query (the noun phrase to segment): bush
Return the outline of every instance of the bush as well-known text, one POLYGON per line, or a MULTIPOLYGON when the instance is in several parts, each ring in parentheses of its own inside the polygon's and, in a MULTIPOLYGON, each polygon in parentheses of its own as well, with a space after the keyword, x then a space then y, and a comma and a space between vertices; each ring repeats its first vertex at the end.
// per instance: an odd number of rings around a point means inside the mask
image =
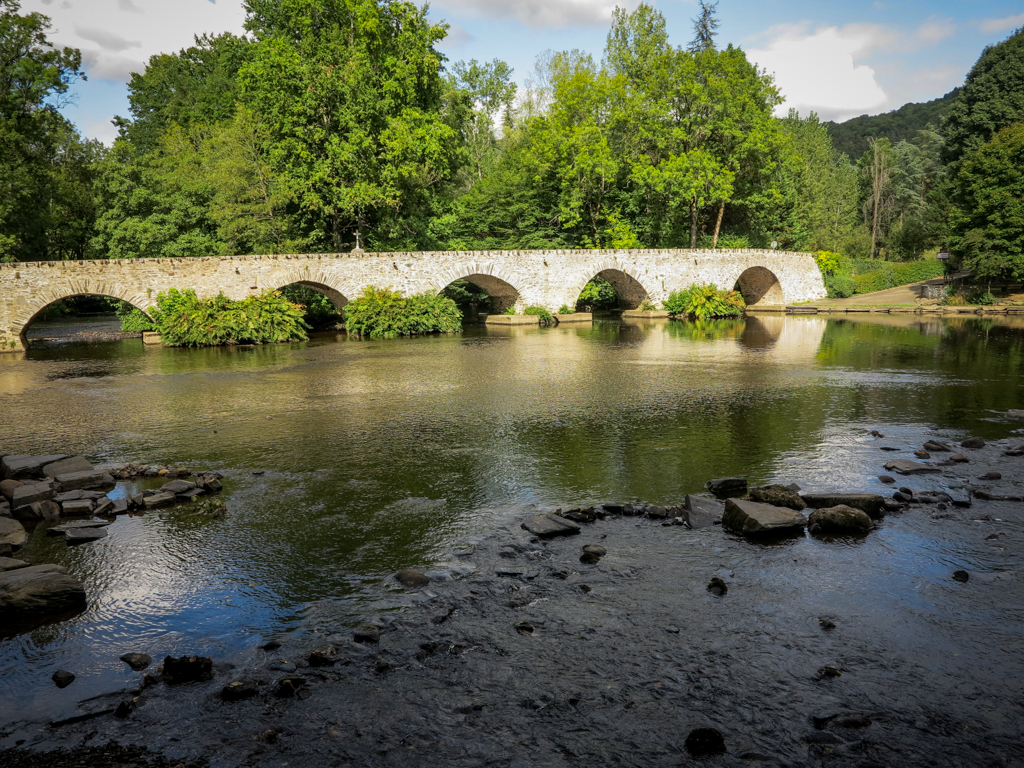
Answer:
POLYGON ((392 338, 437 332, 452 333, 462 331, 462 313, 452 299, 429 292, 403 297, 401 293, 390 289, 367 286, 362 296, 350 302, 345 308, 345 323, 348 333, 373 338, 392 338))
POLYGON ((695 284, 684 290, 673 291, 664 303, 665 309, 675 316, 683 315, 699 319, 718 317, 735 317, 741 315, 746 306, 740 293, 736 291, 723 291, 712 285, 695 284))
POLYGON ((851 273, 853 269, 851 262, 840 253, 827 251, 819 251, 813 255, 822 275, 828 298, 845 298, 854 294, 855 286, 851 273))
POLYGON ((657 307, 656 304, 645 298, 639 305, 638 309, 642 311, 657 311, 657 307))
POLYGON ((874 262, 880 266, 870 271, 857 275, 853 278, 856 288, 856 293, 863 294, 935 278, 944 275, 944 266, 941 261, 934 259, 921 261, 902 263, 874 262))
POLYGON ((554 324, 554 318, 548 310, 542 307, 536 306, 529 306, 524 309, 524 315, 539 316, 541 324, 545 325, 554 324))
POLYGON ((968 304, 982 306, 989 306, 995 303, 995 297, 988 288, 984 288, 980 286, 977 286, 967 294, 966 299, 968 304))
POLYGON ((304 311, 304 320, 313 329, 327 329, 335 327, 342 318, 342 314, 327 296, 314 289, 304 285, 292 284, 281 289, 281 293, 290 301, 302 307, 304 311))
POLYGON ((581 292, 577 300, 577 306, 591 307, 598 310, 612 308, 618 306, 619 302, 618 294, 610 283, 598 275, 591 279, 581 292))
POLYGON ((129 304, 125 303, 117 308, 116 313, 120 319, 122 332, 139 333, 155 330, 155 326, 153 322, 145 313, 129 304))
POLYGON ((575 310, 570 308, 566 304, 562 304, 558 311, 558 315, 564 315, 573 314, 575 310))
POLYGON ((305 340, 308 326, 303 319, 303 308, 289 301, 278 291, 270 291, 238 301, 230 300, 222 294, 206 299, 199 299, 193 290, 170 289, 167 293, 158 294, 156 306, 150 308, 153 324, 166 345, 192 347, 229 345, 247 343, 253 344, 305 340))

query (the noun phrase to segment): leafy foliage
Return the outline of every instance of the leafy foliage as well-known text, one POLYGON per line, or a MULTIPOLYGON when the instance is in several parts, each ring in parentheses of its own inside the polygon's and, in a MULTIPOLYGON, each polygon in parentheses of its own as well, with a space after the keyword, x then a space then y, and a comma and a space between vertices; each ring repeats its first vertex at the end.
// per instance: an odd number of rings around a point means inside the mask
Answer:
POLYGON ((236 302, 222 295, 200 300, 192 289, 181 291, 173 289, 158 294, 156 306, 149 309, 156 328, 166 345, 191 347, 228 345, 248 343, 253 344, 302 340, 307 339, 302 307, 291 302, 278 291, 269 291, 236 302))
POLYGON ((312 330, 321 330, 333 328, 342 320, 342 313, 326 295, 310 287, 300 284, 292 284, 282 288, 281 292, 288 300, 302 308, 304 313, 304 320, 312 330))
POLYGON ((136 333, 141 333, 155 330, 155 326, 151 318, 141 310, 123 301, 115 310, 121 322, 121 329, 123 332, 136 333))
POLYGON ((527 306, 523 312, 524 315, 535 316, 539 317, 541 325, 552 325, 555 321, 554 316, 546 309, 539 306, 527 306))
POLYGON ((839 253, 827 251, 819 251, 814 254, 816 263, 822 275, 828 298, 845 298, 851 296, 855 292, 856 286, 851 274, 852 266, 849 260, 839 253))
POLYGON ((598 274, 585 285, 577 300, 576 307, 588 307, 599 310, 617 307, 619 303, 619 296, 612 285, 598 274))
POLYGON ((558 314, 563 315, 573 314, 575 312, 575 308, 570 308, 568 305, 564 304, 559 307, 558 314))
POLYGON ((855 275, 853 281, 856 288, 855 292, 860 294, 883 290, 890 288, 931 279, 940 276, 944 273, 944 264, 935 258, 921 261, 895 264, 883 262, 876 262, 878 268, 855 275))
POLYGON ((395 338, 399 336, 424 334, 437 332, 452 333, 461 331, 462 315, 454 301, 443 296, 428 292, 405 297, 399 292, 390 289, 367 286, 360 297, 348 303, 345 308, 345 322, 347 331, 354 335, 372 338, 395 338))
POLYGON ((895 110, 877 115, 864 115, 839 123, 829 121, 825 124, 836 150, 853 158, 861 156, 869 147, 868 138, 885 138, 895 145, 902 141, 911 141, 920 131, 940 126, 960 94, 960 88, 955 88, 943 96, 927 102, 906 104, 895 110))
POLYGON ((740 293, 736 291, 723 291, 713 285, 695 284, 685 289, 673 291, 664 303, 664 307, 674 316, 686 316, 702 320, 713 318, 734 317, 742 315, 746 305, 740 293))

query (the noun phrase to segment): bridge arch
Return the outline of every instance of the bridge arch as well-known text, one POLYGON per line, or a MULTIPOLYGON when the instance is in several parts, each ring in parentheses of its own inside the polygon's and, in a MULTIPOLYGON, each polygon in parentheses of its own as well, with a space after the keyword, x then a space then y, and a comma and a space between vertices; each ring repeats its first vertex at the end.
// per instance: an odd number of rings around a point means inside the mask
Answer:
POLYGON ((520 289, 526 283, 521 277, 491 264, 470 263, 447 269, 433 282, 432 287, 439 293, 457 280, 466 280, 490 296, 492 305, 491 310, 495 313, 502 313, 510 307, 515 307, 518 312, 527 306, 520 289))
POLYGON ((358 293, 354 286, 344 285, 335 275, 319 270, 313 270, 307 268, 284 271, 274 274, 270 284, 274 286, 277 291, 292 285, 300 285, 318 292, 326 296, 339 311, 358 293))
POLYGON ((752 266, 743 271, 736 280, 735 287, 742 295, 748 307, 784 306, 786 302, 781 283, 775 273, 763 266, 752 266))
POLYGON ((97 296, 122 300, 148 315, 148 310, 155 302, 155 296, 140 295, 113 285, 101 285, 93 286, 86 283, 80 286, 68 285, 51 287, 39 293, 33 303, 15 314, 13 319, 12 330, 17 336, 23 348, 28 350, 29 342, 27 334, 30 326, 48 307, 59 301, 78 296, 97 296))
POLYGON ((590 269, 594 270, 580 281, 579 277, 574 281, 568 292, 572 297, 572 303, 576 303, 580 294, 589 282, 595 277, 600 277, 608 282, 615 290, 624 309, 636 309, 643 302, 650 299, 650 294, 642 283, 626 266, 614 261, 597 263, 590 269))

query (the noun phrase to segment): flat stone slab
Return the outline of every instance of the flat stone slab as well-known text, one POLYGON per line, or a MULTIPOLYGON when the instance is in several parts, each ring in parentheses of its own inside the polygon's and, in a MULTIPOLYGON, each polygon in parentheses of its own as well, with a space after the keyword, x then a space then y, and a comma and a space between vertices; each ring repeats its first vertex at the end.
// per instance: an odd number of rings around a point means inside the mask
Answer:
POLYGON ((62 506, 62 514, 65 516, 88 515, 92 513, 94 505, 92 501, 88 499, 80 499, 66 502, 62 506))
POLYGON ((8 544, 14 549, 19 549, 24 546, 27 541, 27 533, 23 525, 18 521, 11 518, 4 517, 0 517, 0 544, 8 544))
POLYGON ((143 502, 146 509, 157 509, 171 506, 177 503, 177 499, 175 495, 171 493, 161 491, 155 494, 145 497, 143 502))
POLYGON ((14 489, 12 496, 11 507, 15 510, 39 501, 51 500, 55 494, 49 484, 45 483, 33 483, 31 484, 26 484, 14 489))
POLYGON ((71 521, 52 527, 47 530, 47 534, 51 536, 64 536, 70 531, 100 529, 110 525, 110 521, 96 520, 85 520, 81 521, 71 521))
POLYGON ((875 494, 821 493, 811 493, 800 495, 807 506, 813 509, 821 509, 844 506, 859 510, 867 514, 870 518, 877 520, 884 516, 885 512, 884 506, 885 500, 883 496, 875 494))
POLYGON ((786 532, 796 532, 803 529, 807 524, 807 520, 800 512, 787 508, 739 499, 730 499, 725 502, 725 512, 722 519, 722 525, 727 529, 746 536, 756 536, 786 532))
POLYGON ((23 455, 10 455, 3 457, 0 467, 3 479, 15 479, 19 480, 30 479, 40 479, 44 476, 42 470, 45 465, 65 459, 67 455, 56 455, 35 456, 23 455))
POLYGON ((889 462, 884 466, 886 470, 893 471, 903 475, 934 473, 940 473, 941 469, 935 466, 918 463, 913 461, 900 459, 889 462))
POLYGON ((29 563, 18 559, 4 557, 0 557, 0 573, 15 570, 22 568, 29 567, 29 563))
POLYGON ((498 315, 488 314, 484 322, 488 325, 523 326, 535 325, 539 325, 540 321, 540 317, 535 315, 498 315))
POLYGON ((556 318, 559 324, 566 323, 591 322, 593 321, 593 314, 587 312, 555 315, 556 318))
POLYGON ((698 529, 710 527, 721 523, 725 508, 725 502, 687 494, 684 502, 686 522, 691 529, 698 529))
POLYGON ((84 607, 86 603, 86 595, 82 582, 68 575, 63 567, 52 564, 25 567, 0 574, 0 622, 21 619, 37 619, 48 614, 60 613, 84 607))
POLYGON ((548 538, 579 534, 581 530, 579 524, 554 514, 539 514, 526 519, 520 527, 541 538, 548 538))
POLYGON ((90 470, 59 475, 54 478, 60 486, 62 492, 81 489, 88 490, 106 487, 113 487, 115 482, 112 476, 102 470, 90 470))
POLYGON ((705 488, 718 498, 721 499, 743 496, 747 493, 747 481, 745 477, 731 477, 729 478, 721 478, 709 480, 705 484, 705 488))
POLYGON ((107 531, 102 528, 85 528, 83 529, 70 529, 66 531, 64 537, 68 544, 73 544, 84 543, 108 537, 107 531))
POLYGON ((197 487, 195 483, 187 480, 176 479, 164 484, 160 489, 161 492, 176 494, 181 494, 194 489, 197 487))
POLYGON ((43 476, 55 477, 61 475, 76 472, 91 471, 95 471, 95 467, 83 456, 74 456, 44 465, 42 471, 43 476))

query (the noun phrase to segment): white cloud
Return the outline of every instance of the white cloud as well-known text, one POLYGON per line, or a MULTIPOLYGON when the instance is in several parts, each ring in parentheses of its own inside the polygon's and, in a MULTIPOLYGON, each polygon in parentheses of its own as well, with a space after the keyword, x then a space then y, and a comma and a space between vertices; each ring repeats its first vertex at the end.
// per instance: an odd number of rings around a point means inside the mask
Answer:
POLYGON ((472 35, 461 24, 451 24, 446 38, 439 43, 438 47, 443 50, 451 50, 460 48, 474 39, 472 35))
POLYGON ((22 13, 38 11, 50 17, 53 23, 48 37, 55 45, 78 47, 83 53, 83 66, 89 78, 127 82, 131 72, 141 72, 148 58, 155 54, 175 52, 192 44, 195 36, 205 33, 217 34, 228 31, 241 34, 244 15, 242 0, 137 0, 22 0, 22 13))
POLYGON ((502 19, 513 19, 533 28, 560 28, 569 26, 607 23, 616 5, 631 5, 627 2, 612 0, 438 0, 437 5, 453 12, 502 19))
POLYGON ((978 26, 980 31, 987 34, 997 33, 1014 29, 1024 26, 1024 12, 1017 15, 999 19, 985 19, 980 22, 978 26))
POLYGON ((915 33, 916 42, 923 47, 934 45, 952 36, 956 31, 956 26, 951 19, 937 19, 933 17, 922 24, 915 33))
POLYGON ((886 94, 876 79, 875 70, 868 65, 856 63, 856 59, 875 49, 892 45, 891 33, 884 28, 865 25, 848 25, 842 28, 831 26, 809 31, 806 25, 789 25, 769 30, 770 41, 765 48, 747 50, 748 58, 773 75, 786 101, 778 111, 783 114, 791 107, 805 114, 813 109, 824 119, 845 119, 882 106, 887 100, 886 94))

